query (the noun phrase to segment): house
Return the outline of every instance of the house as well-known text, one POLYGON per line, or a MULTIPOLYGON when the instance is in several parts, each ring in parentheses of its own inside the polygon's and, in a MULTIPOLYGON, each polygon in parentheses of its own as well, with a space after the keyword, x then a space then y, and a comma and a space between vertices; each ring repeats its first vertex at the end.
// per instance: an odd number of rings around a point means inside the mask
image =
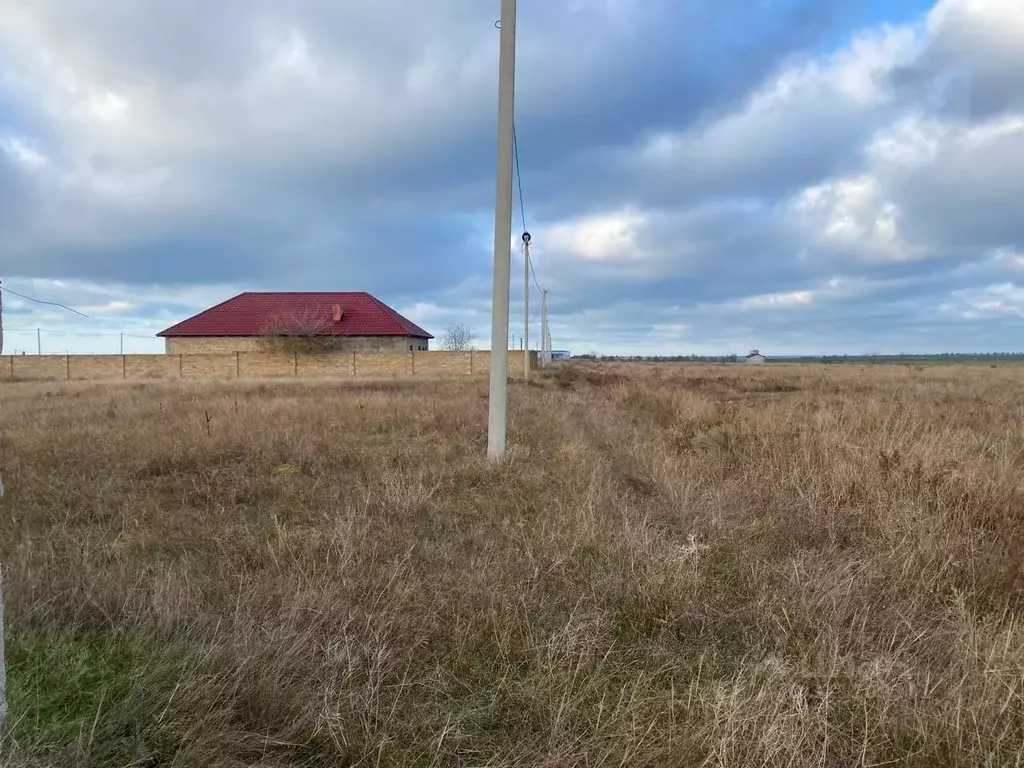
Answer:
POLYGON ((570 351, 566 350, 553 350, 549 353, 552 359, 567 359, 571 357, 570 351))
POLYGON ((745 362, 749 364, 764 364, 766 360, 765 356, 760 353, 758 349, 754 349, 745 357, 745 362))
POLYGON ((245 292, 168 328, 156 335, 165 339, 165 351, 170 354, 274 350, 281 343, 294 343, 296 348, 325 352, 375 351, 386 352, 426 350, 432 336, 375 297, 365 292, 245 292))

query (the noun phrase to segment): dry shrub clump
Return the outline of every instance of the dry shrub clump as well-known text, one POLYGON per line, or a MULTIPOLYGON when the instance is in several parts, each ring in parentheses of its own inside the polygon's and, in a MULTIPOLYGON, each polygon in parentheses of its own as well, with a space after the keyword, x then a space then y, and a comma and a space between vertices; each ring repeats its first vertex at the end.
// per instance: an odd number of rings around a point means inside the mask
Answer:
POLYGON ((0 505, 0 557, 5 573, 10 720, 0 742, 0 766, 752 766, 1004 766, 1024 761, 1024 570, 1024 439, 1017 414, 1024 386, 1016 368, 847 369, 681 365, 557 367, 533 386, 512 386, 509 461, 496 467, 485 463, 486 382, 353 383, 0 384, 0 467, 8 491, 0 505))

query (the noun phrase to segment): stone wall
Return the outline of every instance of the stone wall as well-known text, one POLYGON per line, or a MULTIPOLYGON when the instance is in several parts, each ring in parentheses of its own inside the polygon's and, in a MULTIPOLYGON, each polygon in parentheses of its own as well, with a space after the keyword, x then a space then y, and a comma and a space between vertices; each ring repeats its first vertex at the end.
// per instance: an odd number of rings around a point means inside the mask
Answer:
MULTIPOLYGON (((69 380, 222 379, 290 378, 373 379, 449 378, 489 375, 490 352, 399 352, 395 353, 355 352, 311 355, 240 351, 215 354, 100 355, 21 355, 0 357, 0 379, 29 380, 69 380)), ((509 351, 509 376, 522 376, 524 354, 520 351, 509 351)), ((531 354, 531 368, 537 368, 537 353, 531 354)))
MULTIPOLYGON (((222 354, 238 352, 269 352, 268 340, 252 337, 179 337, 165 339, 165 349, 168 354, 222 354)), ((428 340, 409 337, 347 337, 340 336, 329 339, 330 352, 400 352, 417 351, 428 345, 428 340)))

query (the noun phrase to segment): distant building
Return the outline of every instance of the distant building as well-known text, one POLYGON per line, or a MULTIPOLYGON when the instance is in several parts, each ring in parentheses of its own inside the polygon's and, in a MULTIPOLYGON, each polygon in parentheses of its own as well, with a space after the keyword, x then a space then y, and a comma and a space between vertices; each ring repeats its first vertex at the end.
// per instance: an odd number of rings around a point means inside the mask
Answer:
POLYGON ((370 294, 363 292, 245 292, 156 334, 165 339, 166 353, 212 353, 258 351, 265 349, 269 340, 284 338, 301 338, 315 342, 316 348, 328 352, 375 351, 393 352, 427 350, 431 335, 370 294))
POLYGON ((567 359, 571 357, 570 351, 566 350, 552 350, 550 354, 552 359, 567 359))
POLYGON ((745 362, 749 364, 763 364, 767 362, 765 356, 761 354, 759 350, 754 349, 745 357, 745 362))

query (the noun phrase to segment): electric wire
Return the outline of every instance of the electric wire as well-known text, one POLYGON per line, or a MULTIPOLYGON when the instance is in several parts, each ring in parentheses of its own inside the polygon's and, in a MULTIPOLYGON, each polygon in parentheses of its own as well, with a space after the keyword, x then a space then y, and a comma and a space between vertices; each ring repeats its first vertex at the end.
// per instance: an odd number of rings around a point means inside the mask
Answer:
MULTIPOLYGON (((520 166, 517 135, 514 124, 513 125, 513 149, 515 168, 515 173, 519 202, 519 208, 521 216, 521 220, 524 234, 528 232, 526 222, 525 209, 520 166)), ((530 259, 529 265, 534 284, 538 291, 544 292, 538 280, 532 259, 530 259)))
POLYGON ((34 303, 57 307, 87 319, 91 319, 89 316, 69 306, 56 302, 47 301, 28 296, 17 292, 10 289, 5 286, 0 286, 0 291, 10 294, 34 303))

